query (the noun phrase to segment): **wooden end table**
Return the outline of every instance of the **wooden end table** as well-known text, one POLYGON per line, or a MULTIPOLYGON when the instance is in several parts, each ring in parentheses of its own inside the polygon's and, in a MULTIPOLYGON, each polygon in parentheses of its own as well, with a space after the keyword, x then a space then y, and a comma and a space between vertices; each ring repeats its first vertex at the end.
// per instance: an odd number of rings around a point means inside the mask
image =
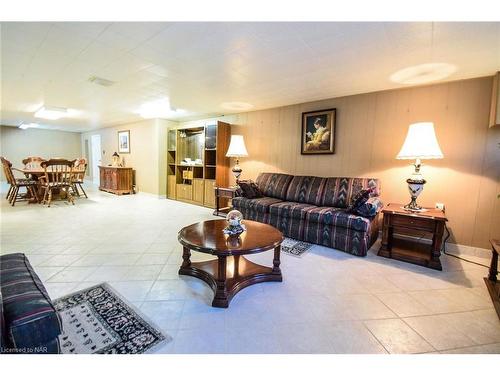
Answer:
POLYGON ((235 197, 236 189, 235 187, 220 187, 216 186, 215 188, 214 186, 216 201, 216 209, 214 210, 213 215, 218 216, 224 216, 233 208, 230 206, 220 207, 220 201, 226 202, 228 199, 230 200, 235 197))
POLYGON ((245 220, 244 224, 247 230, 238 237, 227 236, 222 231, 226 224, 226 220, 209 220, 187 226, 178 233, 178 240, 183 246, 183 261, 178 274, 191 276, 201 279, 209 285, 215 293, 212 306, 227 308, 232 298, 241 290, 246 287, 260 282, 273 281, 282 282, 282 276, 280 268, 280 252, 281 244, 284 238, 281 232, 269 225, 257 222, 245 220), (247 259, 242 255, 254 254, 269 250, 274 250, 273 267, 268 267, 257 264, 247 259), (191 250, 218 256, 215 260, 194 263, 190 261, 191 250))
POLYGON ((500 251, 500 240, 491 239, 490 241, 492 248, 492 257, 490 266, 489 270, 489 274, 487 278, 483 278, 486 284, 491 298, 496 311, 500 320, 500 283, 497 279, 498 265, 498 255, 500 251))
POLYGON ((390 203, 382 209, 383 217, 383 227, 381 247, 378 252, 379 256, 395 259, 419 265, 438 270, 442 270, 442 266, 439 258, 441 253, 442 240, 445 224, 447 220, 443 211, 437 209, 429 208, 421 212, 415 212, 409 211, 403 208, 404 204, 390 203), (430 246, 407 239, 395 239, 393 234, 414 235, 419 235, 432 234, 432 245, 430 246))

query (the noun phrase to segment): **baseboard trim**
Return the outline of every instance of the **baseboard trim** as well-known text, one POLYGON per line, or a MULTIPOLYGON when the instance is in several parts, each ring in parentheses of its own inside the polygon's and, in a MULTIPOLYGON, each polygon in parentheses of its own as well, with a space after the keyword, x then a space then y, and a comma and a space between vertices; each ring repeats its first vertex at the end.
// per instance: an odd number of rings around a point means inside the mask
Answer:
MULTIPOLYGON (((491 249, 482 248, 447 242, 446 245, 446 251, 451 254, 456 255, 466 255, 489 259, 491 258, 491 249)), ((393 237, 406 238, 422 242, 430 245, 432 242, 432 240, 428 238, 419 238, 407 235, 399 234, 395 234, 393 237)))
POLYGON ((452 243, 447 243, 447 252, 457 255, 469 255, 487 259, 491 259, 491 250, 489 249, 458 244, 452 243))
POLYGON ((136 190, 136 195, 144 195, 155 198, 160 199, 167 199, 166 195, 162 194, 156 194, 147 192, 139 191, 136 190))

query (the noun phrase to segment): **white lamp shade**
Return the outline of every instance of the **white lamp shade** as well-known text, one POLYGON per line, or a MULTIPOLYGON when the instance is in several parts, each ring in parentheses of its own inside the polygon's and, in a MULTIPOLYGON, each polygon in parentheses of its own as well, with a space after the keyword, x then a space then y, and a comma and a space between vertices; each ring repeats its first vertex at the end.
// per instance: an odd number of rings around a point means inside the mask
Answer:
POLYGON ((231 137, 230 144, 228 150, 226 154, 226 157, 245 157, 249 155, 245 146, 244 139, 242 135, 232 135, 231 137))
POLYGON ((422 122, 420 123, 415 123, 410 125, 408 131, 405 141, 400 151, 397 156, 397 159, 438 159, 443 158, 443 154, 438 143, 434 130, 434 126, 432 122, 422 122))

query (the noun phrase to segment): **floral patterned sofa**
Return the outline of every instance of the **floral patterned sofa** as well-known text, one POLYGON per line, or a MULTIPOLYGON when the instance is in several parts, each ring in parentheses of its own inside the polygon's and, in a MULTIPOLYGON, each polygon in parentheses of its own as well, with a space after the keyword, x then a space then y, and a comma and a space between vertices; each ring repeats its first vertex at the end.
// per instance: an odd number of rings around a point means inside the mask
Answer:
POLYGON ((270 224, 278 229, 287 237, 333 248, 358 256, 366 256, 368 250, 377 239, 379 228, 378 212, 382 206, 381 201, 376 213, 368 218, 346 210, 353 199, 362 189, 371 189, 371 197, 378 197, 380 193, 380 180, 369 178, 333 177, 295 176, 277 173, 261 173, 255 182, 264 197, 251 199, 242 196, 233 198, 232 203, 234 208, 242 212, 244 218, 270 224))

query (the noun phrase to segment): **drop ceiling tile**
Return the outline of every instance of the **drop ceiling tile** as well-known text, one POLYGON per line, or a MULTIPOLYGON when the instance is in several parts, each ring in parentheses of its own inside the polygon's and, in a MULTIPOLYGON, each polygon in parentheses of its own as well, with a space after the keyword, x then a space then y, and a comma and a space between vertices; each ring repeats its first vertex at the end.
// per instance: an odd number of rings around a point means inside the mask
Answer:
POLYGON ((78 57, 79 61, 88 63, 93 64, 94 67, 97 68, 105 66, 115 60, 119 55, 123 53, 119 48, 110 47, 97 41, 93 41, 78 57))
POLYGON ((54 26, 49 31, 38 49, 37 53, 45 53, 55 55, 65 55, 74 58, 86 48, 90 45, 93 39, 87 36, 66 31, 66 30, 54 26))
POLYGON ((162 30, 166 29, 172 25, 170 23, 162 22, 120 22, 118 23, 114 23, 110 25, 106 32, 115 33, 126 37, 134 42, 142 42, 147 40, 157 34, 162 30))
POLYGON ((73 35, 79 35, 92 38, 92 39, 96 38, 105 30, 112 24, 104 22, 56 22, 52 25, 62 30, 66 33, 69 33, 73 35))
POLYGON ((253 103, 256 109, 302 102, 336 96, 391 88, 400 86, 389 81, 390 74, 401 68, 435 59, 456 64, 459 69, 450 79, 467 78, 489 74, 500 69, 500 28, 498 23, 435 23, 433 40, 431 23, 233 23, 178 23, 52 23, 2 23, 2 117, 7 113, 14 119, 33 115, 22 111, 42 100, 49 100, 80 108, 86 114, 70 123, 80 128, 106 125, 137 118, 136 109, 145 101, 167 96, 176 107, 185 109, 190 116, 223 112, 219 104, 224 101, 239 100, 253 103), (117 81, 115 85, 105 88, 87 82, 90 74, 117 81))
POLYGON ((16 45, 17 49, 21 51, 29 51, 38 48, 45 38, 51 26, 49 23, 32 22, 1 22, 1 38, 2 44, 5 43, 16 45))

